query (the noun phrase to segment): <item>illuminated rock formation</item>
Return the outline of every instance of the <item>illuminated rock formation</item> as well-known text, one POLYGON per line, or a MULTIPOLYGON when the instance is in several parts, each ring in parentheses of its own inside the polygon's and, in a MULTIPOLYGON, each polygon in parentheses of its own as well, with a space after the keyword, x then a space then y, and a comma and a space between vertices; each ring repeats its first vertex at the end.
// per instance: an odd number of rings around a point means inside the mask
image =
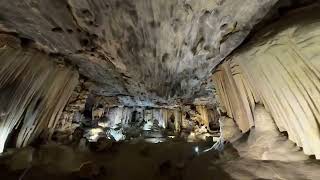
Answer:
POLYGON ((304 155, 300 148, 295 145, 292 141, 288 140, 286 136, 282 135, 277 128, 270 114, 266 110, 263 106, 257 105, 254 111, 255 127, 251 129, 248 139, 245 143, 239 142, 234 143, 236 148, 241 156, 247 158, 261 160, 270 160, 293 161, 299 161, 308 159, 308 156, 304 155))
POLYGON ((229 117, 233 118, 239 127, 243 132, 247 132, 251 127, 255 126, 255 121, 253 113, 257 103, 263 104, 266 109, 271 115, 276 124, 279 131, 286 131, 291 141, 295 142, 298 146, 303 148, 304 153, 308 155, 315 155, 318 159, 320 156, 319 109, 320 109, 318 101, 320 93, 318 88, 320 84, 319 77, 319 37, 320 32, 318 27, 320 16, 316 13, 318 6, 305 9, 302 13, 298 11, 288 15, 291 18, 286 18, 266 28, 255 36, 250 42, 238 51, 237 51, 224 63, 220 66, 214 74, 214 79, 217 86, 219 96, 222 104, 229 117))
POLYGON ((58 122, 61 113, 78 81, 78 72, 62 64, 58 65, 54 63, 52 58, 44 54, 31 49, 23 49, 16 44, 17 47, 11 47, 10 44, 3 44, 0 48, 0 97, 1 103, 0 108, 2 113, 0 121, 0 152, 2 152, 10 134, 17 147, 21 147, 25 146, 36 139, 43 131, 48 135, 58 122))
POLYGON ((208 179, 319 179, 320 136, 320 3, 316 0, 21 0, 0 0, 0 179, 145 179, 177 179, 181 180, 208 179))

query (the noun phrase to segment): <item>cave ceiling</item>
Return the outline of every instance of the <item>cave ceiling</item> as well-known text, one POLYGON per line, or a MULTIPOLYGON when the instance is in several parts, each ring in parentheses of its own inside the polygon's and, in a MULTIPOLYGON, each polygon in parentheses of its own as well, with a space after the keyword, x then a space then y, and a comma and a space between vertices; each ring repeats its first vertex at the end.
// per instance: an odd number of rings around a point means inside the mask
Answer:
POLYGON ((228 55, 243 42, 253 28, 269 11, 278 0, 22 0, 0 0, 0 33, 12 34, 20 38, 24 42, 32 41, 36 48, 49 53, 53 56, 62 58, 79 69, 80 74, 94 84, 92 91, 96 94, 107 96, 114 96, 125 97, 131 97, 135 100, 147 104, 173 104, 179 102, 193 102, 197 100, 211 101, 213 88, 209 78, 213 69, 228 55))

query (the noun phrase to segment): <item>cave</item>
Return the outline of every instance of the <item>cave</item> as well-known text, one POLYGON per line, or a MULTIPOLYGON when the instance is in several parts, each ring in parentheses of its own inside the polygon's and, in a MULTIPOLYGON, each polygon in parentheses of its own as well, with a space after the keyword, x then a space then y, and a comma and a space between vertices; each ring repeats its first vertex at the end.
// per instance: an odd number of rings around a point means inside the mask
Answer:
POLYGON ((221 180, 288 179, 292 180, 311 179, 320 180, 320 3, 316 0, 23 0, 0 0, 0 179, 26 180, 55 179, 166 180, 221 180))

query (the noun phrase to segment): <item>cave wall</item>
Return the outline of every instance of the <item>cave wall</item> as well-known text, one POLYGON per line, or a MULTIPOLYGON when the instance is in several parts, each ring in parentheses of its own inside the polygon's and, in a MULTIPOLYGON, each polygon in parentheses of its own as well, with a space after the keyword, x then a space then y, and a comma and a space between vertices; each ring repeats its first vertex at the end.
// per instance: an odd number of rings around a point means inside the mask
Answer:
POLYGON ((126 107, 122 106, 102 107, 92 111, 93 114, 100 114, 93 119, 84 118, 78 126, 82 127, 86 133, 85 136, 90 141, 96 141, 100 138, 105 137, 118 141, 127 140, 132 140, 136 138, 157 138, 149 141, 154 143, 159 141, 159 138, 165 139, 169 137, 175 137, 184 139, 191 142, 206 140, 206 138, 219 134, 216 128, 213 131, 209 123, 217 121, 217 115, 211 115, 215 113, 210 108, 203 105, 185 105, 183 106, 171 109, 167 108, 141 107, 126 107), (101 113, 95 113, 95 111, 102 112, 101 113))
POLYGON ((319 112, 320 106, 320 93, 319 89, 320 85, 320 32, 319 28, 320 22, 320 14, 316 12, 320 10, 319 6, 312 6, 292 12, 274 24, 264 28, 259 32, 245 45, 230 56, 227 61, 220 65, 214 73, 213 78, 217 86, 217 90, 222 107, 229 117, 233 118, 242 132, 247 132, 255 123, 253 114, 256 104, 263 104, 267 111, 271 113, 272 117, 280 131, 286 131, 290 140, 294 142, 299 146, 303 148, 304 153, 308 155, 315 155, 319 160, 320 156, 320 127, 319 129, 320 116, 319 112))
POLYGON ((179 121, 179 117, 182 115, 178 115, 180 111, 178 110, 173 110, 162 108, 156 108, 134 107, 107 107, 104 111, 104 113, 101 119, 103 121, 104 118, 106 118, 104 123, 100 123, 104 125, 102 126, 111 127, 117 127, 117 125, 127 126, 128 124, 133 122, 136 123, 143 122, 148 123, 148 122, 152 125, 156 120, 160 127, 164 128, 168 127, 168 121, 170 121, 171 114, 175 116, 174 117, 173 127, 179 128, 180 124, 179 121))
POLYGON ((81 79, 80 79, 78 84, 73 91, 61 115, 55 128, 56 131, 68 131, 73 132, 74 129, 79 126, 80 125, 78 125, 82 118, 84 118, 84 113, 86 101, 89 95, 89 89, 88 85, 85 80, 81 79))
POLYGON ((0 32, 14 34, 19 37, 33 40, 41 50, 66 57, 72 64, 77 66, 81 75, 85 76, 96 84, 95 93, 99 95, 111 96, 120 95, 133 96, 144 103, 176 105, 181 99, 187 103, 192 103, 194 97, 210 97, 211 91, 207 89, 205 82, 210 75, 212 68, 218 64, 244 40, 254 25, 260 21, 269 11, 278 0, 145 0, 33 0, 26 1, 16 0, 0 0, 0 32))
POLYGON ((63 109, 67 102, 74 88, 78 82, 78 72, 63 64, 54 63, 60 61, 30 48, 23 48, 24 42, 12 37, 2 35, 0 42, 0 110, 1 114, 0 119, 0 152, 3 152, 6 142, 9 141, 18 147, 22 147, 34 141, 41 134, 48 136, 56 125, 63 109))
POLYGON ((178 132, 182 129, 188 129, 193 128, 194 125, 203 126, 209 127, 209 122, 216 122, 218 118, 213 110, 204 105, 200 105, 194 106, 194 109, 190 109, 190 105, 186 105, 176 108, 172 109, 162 108, 140 107, 108 107, 104 108, 103 113, 101 117, 97 118, 97 120, 107 118, 108 123, 106 123, 108 127, 113 127, 119 124, 125 125, 131 122, 147 121, 152 121, 157 120, 160 126, 164 128, 170 127, 171 124, 173 129, 178 132))

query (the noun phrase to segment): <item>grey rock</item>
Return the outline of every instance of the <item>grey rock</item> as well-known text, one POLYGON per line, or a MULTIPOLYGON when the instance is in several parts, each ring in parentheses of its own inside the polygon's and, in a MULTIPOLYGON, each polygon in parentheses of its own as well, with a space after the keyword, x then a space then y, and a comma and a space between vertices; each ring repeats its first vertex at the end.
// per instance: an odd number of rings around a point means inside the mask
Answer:
POLYGON ((73 65, 79 68, 79 72, 96 84, 91 90, 96 94, 110 96, 134 97, 134 102, 141 102, 150 105, 164 104, 169 105, 185 102, 193 102, 196 98, 207 97, 212 97, 213 88, 207 80, 214 68, 244 40, 254 25, 258 23, 278 0, 155 0, 97 0, 93 1, 85 0, 1 0, 0 5, 0 32, 15 34, 23 39, 31 39, 39 49, 55 55, 60 55, 73 65))

